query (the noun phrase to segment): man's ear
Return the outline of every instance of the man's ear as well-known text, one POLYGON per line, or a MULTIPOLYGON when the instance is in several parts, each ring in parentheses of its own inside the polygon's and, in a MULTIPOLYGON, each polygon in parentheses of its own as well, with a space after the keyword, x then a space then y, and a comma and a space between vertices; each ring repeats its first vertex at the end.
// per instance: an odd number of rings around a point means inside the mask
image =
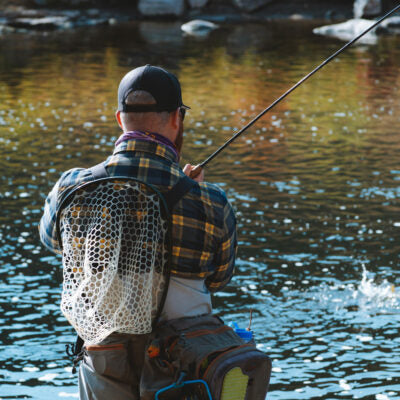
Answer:
POLYGON ((180 118, 180 112, 179 108, 172 112, 170 114, 170 122, 172 126, 174 129, 178 129, 179 128, 180 118))
POLYGON ((115 115, 117 120, 118 124, 123 131, 123 127, 121 117, 121 111, 117 110, 115 115))

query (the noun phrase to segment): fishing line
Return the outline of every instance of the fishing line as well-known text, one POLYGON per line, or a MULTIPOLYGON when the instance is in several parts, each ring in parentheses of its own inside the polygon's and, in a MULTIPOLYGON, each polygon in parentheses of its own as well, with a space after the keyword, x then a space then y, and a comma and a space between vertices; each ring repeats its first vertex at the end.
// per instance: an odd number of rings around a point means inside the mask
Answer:
POLYGON ((191 177, 196 177, 200 173, 203 168, 229 145, 263 116, 286 97, 298 87, 318 71, 330 62, 337 56, 374 28, 391 15, 400 9, 400 4, 393 9, 378 20, 366 30, 354 38, 333 54, 300 80, 265 109, 246 125, 236 133, 205 160, 194 168, 191 172, 191 177))

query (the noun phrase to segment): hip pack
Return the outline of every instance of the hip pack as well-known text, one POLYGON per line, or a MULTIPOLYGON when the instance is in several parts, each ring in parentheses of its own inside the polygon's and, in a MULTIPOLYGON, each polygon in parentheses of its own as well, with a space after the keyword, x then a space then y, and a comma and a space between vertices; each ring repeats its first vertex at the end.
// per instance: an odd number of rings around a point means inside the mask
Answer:
POLYGON ((160 399, 173 399, 194 398, 201 400, 210 397, 198 395, 195 397, 186 390, 183 394, 180 390, 182 378, 186 381, 195 381, 202 380, 206 382, 213 400, 264 400, 268 389, 271 369, 271 363, 269 357, 257 349, 254 344, 246 343, 228 326, 218 317, 211 314, 198 317, 181 318, 164 322, 158 325, 152 333, 146 350, 144 367, 142 373, 140 388, 141 400, 160 399), (155 394, 162 391, 167 387, 172 387, 159 397, 155 394))

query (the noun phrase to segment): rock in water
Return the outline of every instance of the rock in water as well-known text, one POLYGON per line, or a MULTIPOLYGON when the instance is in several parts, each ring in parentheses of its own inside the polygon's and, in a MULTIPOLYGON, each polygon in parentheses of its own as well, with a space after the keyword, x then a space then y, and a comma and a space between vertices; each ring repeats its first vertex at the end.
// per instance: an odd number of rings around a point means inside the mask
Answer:
POLYGON ((353 7, 354 18, 356 19, 364 17, 371 17, 376 16, 380 14, 382 10, 382 5, 381 0, 355 0, 353 7))
POLYGON ((139 0, 138 6, 139 12, 145 16, 163 16, 167 15, 180 16, 184 13, 184 9, 185 5, 184 0, 139 0))
POLYGON ((205 6, 208 2, 208 0, 188 0, 189 4, 191 8, 201 8, 205 6))
POLYGON ((377 28, 377 32, 379 33, 390 34, 400 34, 400 16, 392 16, 383 21, 377 28))
MULTIPOLYGON (((342 23, 336 24, 319 27, 313 29, 313 33, 326 36, 333 37, 340 39, 340 40, 349 41, 366 30, 376 22, 374 21, 363 19, 352 19, 342 23)), ((377 41, 377 36, 374 29, 360 39, 357 43, 364 44, 375 44, 377 41)))
POLYGON ((193 20, 187 23, 186 23, 181 26, 181 30, 190 35, 199 36, 205 36, 211 31, 218 28, 218 25, 209 21, 201 20, 193 20))
POLYGON ((246 12, 252 12, 272 2, 274 0, 233 0, 233 3, 240 9, 246 12))
POLYGON ((11 26, 17 28, 23 28, 41 30, 49 30, 62 28, 68 21, 68 18, 63 16, 47 16, 49 17, 35 18, 18 18, 8 23, 11 26))

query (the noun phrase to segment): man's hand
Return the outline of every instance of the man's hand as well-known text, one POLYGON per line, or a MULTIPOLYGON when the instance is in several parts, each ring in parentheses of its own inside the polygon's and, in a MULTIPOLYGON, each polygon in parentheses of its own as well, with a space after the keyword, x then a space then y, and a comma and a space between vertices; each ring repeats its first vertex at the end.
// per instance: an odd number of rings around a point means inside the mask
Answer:
POLYGON ((202 167, 198 166, 193 166, 190 164, 186 164, 183 170, 184 174, 191 178, 197 182, 203 182, 204 180, 204 171, 202 167))

